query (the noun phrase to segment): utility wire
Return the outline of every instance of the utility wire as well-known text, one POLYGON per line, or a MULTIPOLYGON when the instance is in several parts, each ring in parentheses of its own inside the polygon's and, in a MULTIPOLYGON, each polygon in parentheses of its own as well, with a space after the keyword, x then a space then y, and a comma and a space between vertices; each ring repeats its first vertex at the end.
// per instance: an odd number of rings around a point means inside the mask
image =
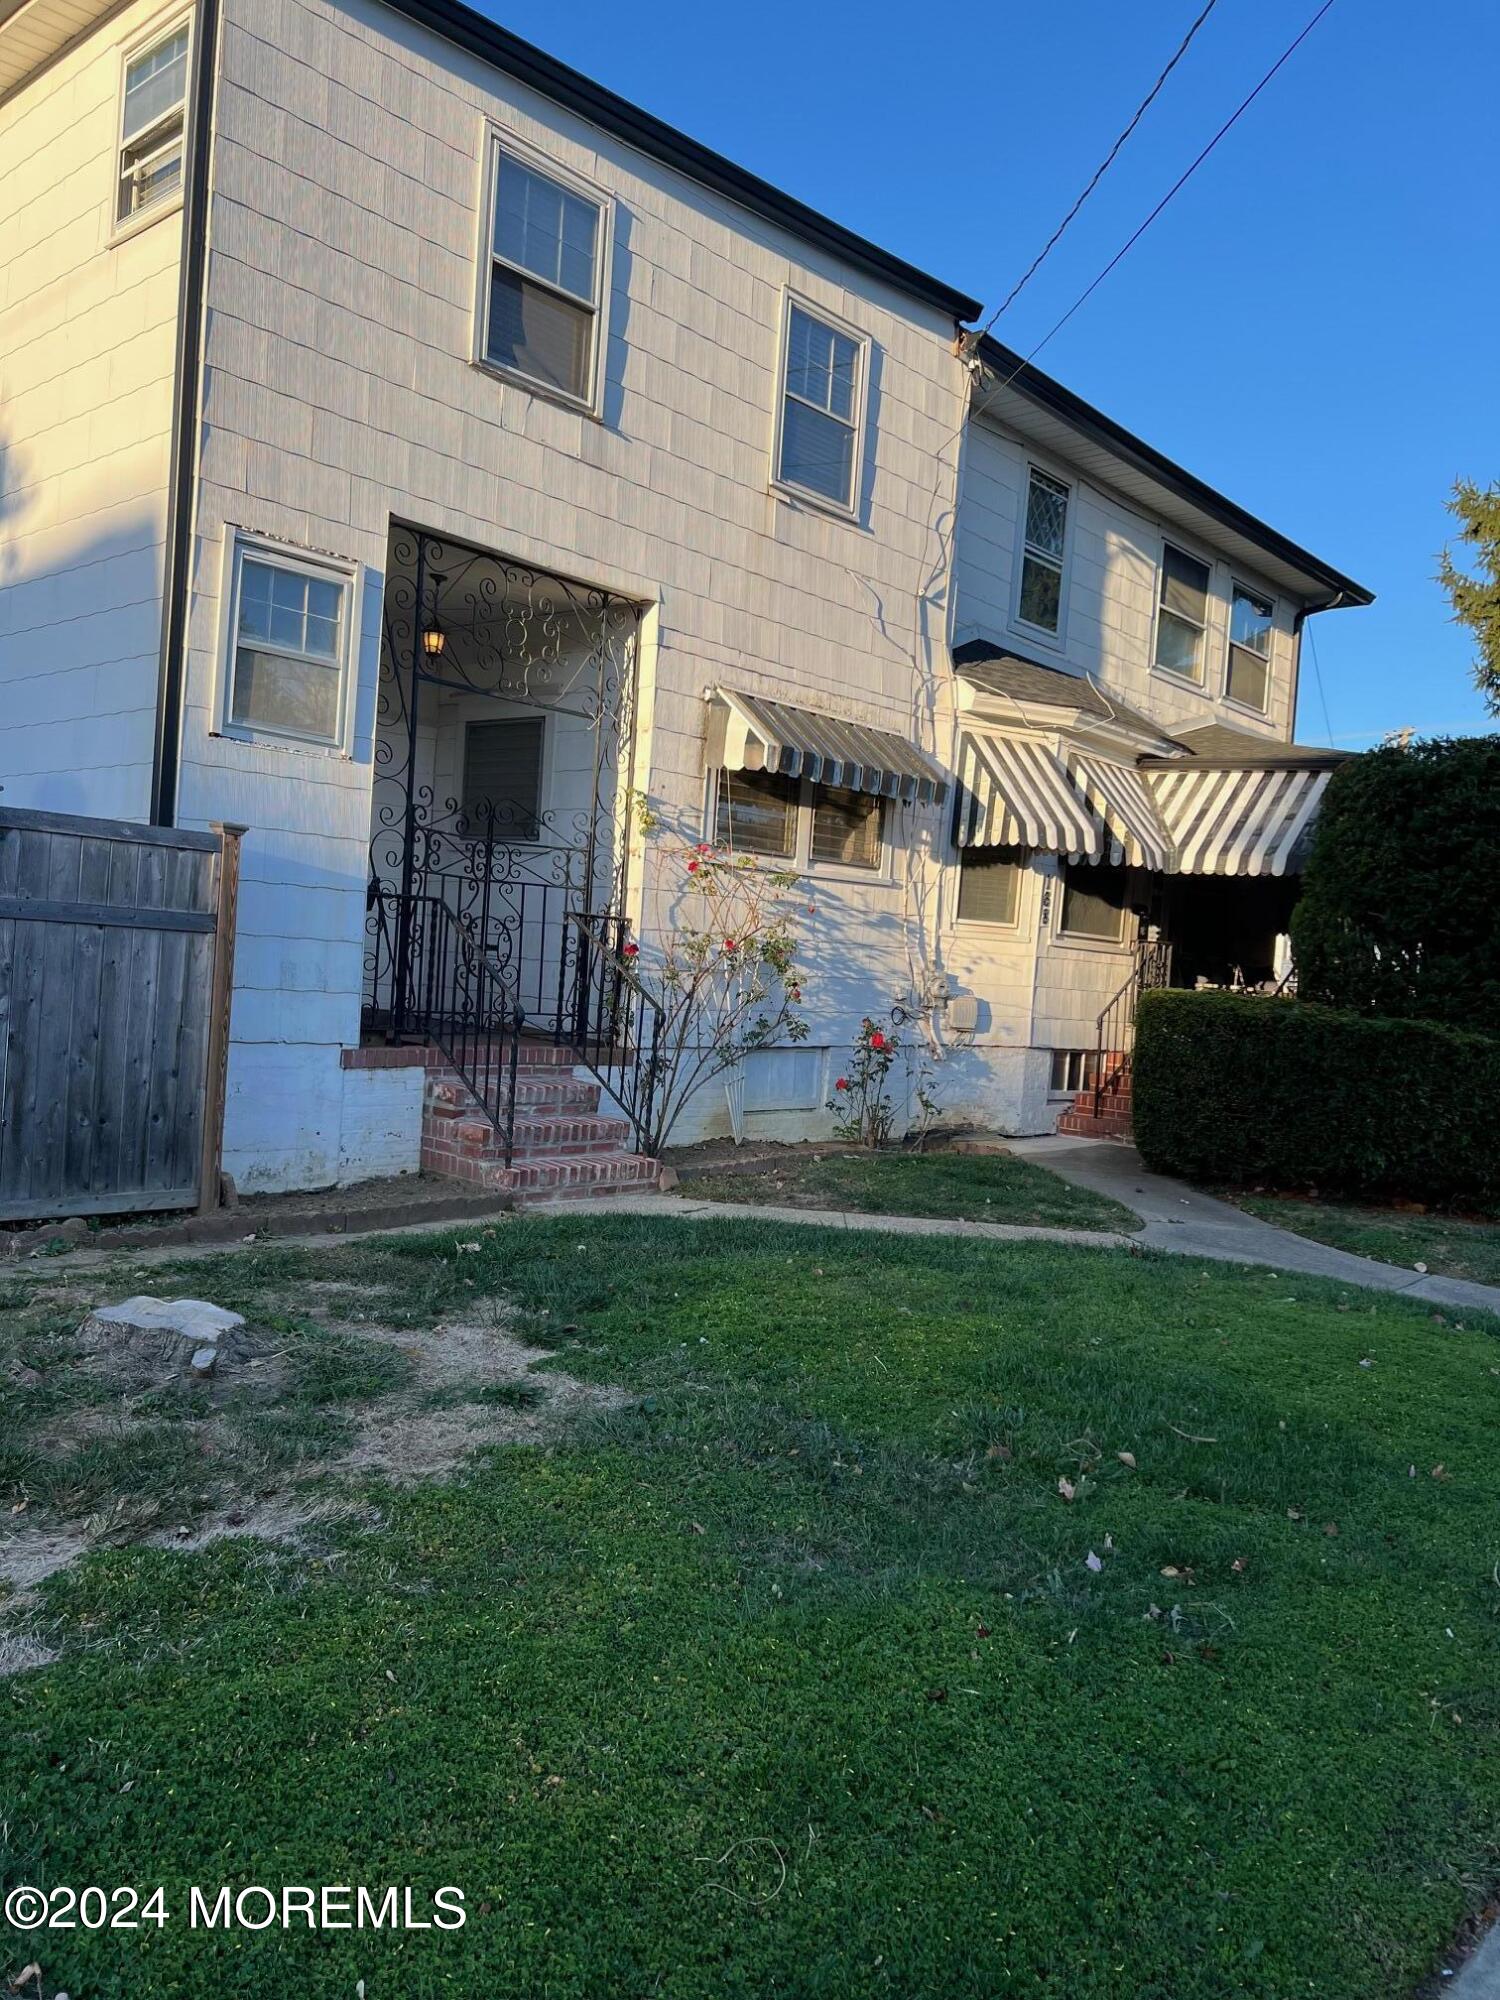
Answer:
POLYGON ((1215 149, 1330 10, 1335 0, 1323 0, 1323 4, 1216 132, 1122 246, 1058 320, 1003 379, 993 384, 969 415, 970 422, 999 391, 1010 385, 1049 343, 1125 257, 1215 149))
POLYGON ((1139 124, 1212 11, 1218 0, 1207 1, 1174 53, 1085 187, 1031 264, 987 321, 981 333, 988 333, 1029 282, 1076 217, 1139 124))
MULTIPOLYGON (((1310 642, 1314 672, 1325 727, 1326 739, 1331 746, 1335 741, 1317 648, 1315 632, 1310 620, 1303 628, 1310 642)), ((1295 716, 1292 720, 1295 729, 1295 716)))

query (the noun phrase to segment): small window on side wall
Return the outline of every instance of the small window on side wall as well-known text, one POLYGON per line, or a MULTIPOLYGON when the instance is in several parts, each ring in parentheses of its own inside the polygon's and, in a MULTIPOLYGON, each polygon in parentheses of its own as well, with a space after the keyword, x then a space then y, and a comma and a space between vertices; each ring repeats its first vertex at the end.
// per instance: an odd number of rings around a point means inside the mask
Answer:
POLYGON ((776 482, 852 513, 856 505, 864 417, 866 340, 790 299, 785 323, 782 385, 775 472, 776 482))
POLYGON ((224 721, 229 730, 333 747, 343 745, 353 589, 353 570, 250 543, 236 544, 232 591, 231 627, 224 721))
POLYGON ((1226 688, 1229 698, 1263 713, 1268 705, 1269 675, 1274 607, 1272 602, 1236 583, 1232 594, 1226 688))
POLYGON ((1067 520, 1070 495, 1069 486, 1034 467, 1029 468, 1017 613, 1019 621, 1038 630, 1057 636, 1061 626, 1067 520))
POLYGON ((1068 864, 1064 869, 1060 929, 1064 935, 1114 943, 1122 942, 1125 936, 1127 876, 1125 869, 1102 864, 1068 864))
POLYGON ((486 273, 482 357, 488 364, 539 389, 588 409, 596 405, 600 358, 609 205, 560 172, 546 171, 497 138, 493 144, 492 217, 489 268, 486 273))
POLYGON ((184 23, 126 59, 124 71, 115 223, 119 225, 162 205, 181 190, 190 28, 184 23))
POLYGON ((1210 567, 1170 545, 1164 545, 1153 663, 1159 668, 1201 684, 1204 670, 1204 652, 1210 567))
POLYGON ((960 849, 957 913, 957 921, 1012 926, 1017 922, 1022 861, 1016 851, 1005 849, 960 849))

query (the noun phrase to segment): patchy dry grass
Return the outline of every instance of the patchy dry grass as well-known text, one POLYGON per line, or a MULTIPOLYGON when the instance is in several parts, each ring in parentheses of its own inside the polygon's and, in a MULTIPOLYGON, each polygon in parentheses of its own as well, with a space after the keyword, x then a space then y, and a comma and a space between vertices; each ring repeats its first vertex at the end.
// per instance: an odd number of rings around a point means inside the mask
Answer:
MULTIPOLYGON (((362 1508, 300 1521, 293 1540, 252 1541, 213 1511, 191 1511, 190 1551, 122 1539, 42 1582, 14 1640, 60 1656, 0 1684, 0 1873, 24 1882, 160 1880, 179 1909, 189 1882, 387 1882, 463 1886, 470 1921, 459 1934, 63 1934, 23 1941, 53 1989, 158 1999, 380 1993, 832 2000, 1060 1993, 1072 2000, 1357 2000, 1411 1994, 1500 1875, 1500 1550, 1493 1442, 1500 1406, 1496 1328, 1319 1282, 1147 1254, 606 1215, 508 1221, 468 1254, 443 1235, 312 1252, 244 1252, 150 1273, 149 1289, 211 1296, 275 1335, 285 1376, 261 1406, 150 1422, 224 1437, 226 1455, 266 1450, 249 1421, 328 1426, 330 1464, 379 1412, 493 1418, 541 1449, 482 1452, 443 1479, 269 1477, 280 1500, 362 1508), (441 1328, 520 1344, 483 1384, 441 1328)), ((29 1327, 51 1423, 93 1404, 49 1366, 76 1320, 71 1299, 53 1332, 29 1327)), ((198 1490, 164 1460, 163 1491, 198 1490)))

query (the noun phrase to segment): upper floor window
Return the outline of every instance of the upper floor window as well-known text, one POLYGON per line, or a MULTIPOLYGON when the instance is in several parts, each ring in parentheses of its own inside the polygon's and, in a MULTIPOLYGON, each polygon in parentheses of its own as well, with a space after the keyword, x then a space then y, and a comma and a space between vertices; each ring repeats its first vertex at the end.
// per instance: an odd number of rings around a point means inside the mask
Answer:
POLYGON ((1157 667, 1199 683, 1203 681, 1210 566, 1168 544, 1164 545, 1153 661, 1157 667))
POLYGON ((127 60, 124 74, 116 215, 117 225, 156 206, 178 192, 182 181, 189 28, 184 24, 127 60))
POLYGON ((1067 485, 1034 467, 1029 468, 1017 617, 1022 622, 1046 633, 1058 634, 1061 624, 1063 579, 1070 490, 1067 485))
POLYGON ((590 409, 596 405, 603 309, 608 203, 558 173, 542 171, 498 139, 495 143, 490 265, 484 311, 483 360, 542 389, 590 409))
POLYGON ((1271 638, 1274 614, 1274 604, 1236 582, 1233 586, 1230 620, 1226 692, 1229 698, 1261 712, 1265 712, 1268 703, 1271 638))
POLYGON ((794 300, 788 300, 785 328, 781 398, 776 451, 776 483, 810 495, 850 513, 855 512, 862 446, 866 341, 851 330, 812 312, 794 300))
POLYGON ((340 747, 344 740, 353 572, 350 567, 236 541, 232 586, 232 609, 224 720, 229 730, 291 738, 310 743, 340 747))

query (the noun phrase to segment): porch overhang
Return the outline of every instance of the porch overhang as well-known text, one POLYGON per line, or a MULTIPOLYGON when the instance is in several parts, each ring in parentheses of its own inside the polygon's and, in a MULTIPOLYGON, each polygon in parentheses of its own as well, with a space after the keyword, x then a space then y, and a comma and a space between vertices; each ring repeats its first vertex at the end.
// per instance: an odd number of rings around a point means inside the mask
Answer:
POLYGON ((942 804, 948 795, 948 780, 936 763, 896 734, 747 693, 720 688, 710 695, 706 750, 709 767, 738 771, 761 771, 921 805, 942 804))
POLYGON ((965 732, 960 736, 955 841, 962 848, 1016 846, 1099 859, 1103 845, 1101 829, 1052 747, 1032 739, 985 736, 965 732))
POLYGON ((1278 877, 1293 871, 1299 845, 1310 827, 1332 774, 1330 767, 1231 767, 1195 768, 1188 759, 1181 765, 1158 766, 1145 773, 1175 854, 1174 869, 1178 873, 1278 877))

